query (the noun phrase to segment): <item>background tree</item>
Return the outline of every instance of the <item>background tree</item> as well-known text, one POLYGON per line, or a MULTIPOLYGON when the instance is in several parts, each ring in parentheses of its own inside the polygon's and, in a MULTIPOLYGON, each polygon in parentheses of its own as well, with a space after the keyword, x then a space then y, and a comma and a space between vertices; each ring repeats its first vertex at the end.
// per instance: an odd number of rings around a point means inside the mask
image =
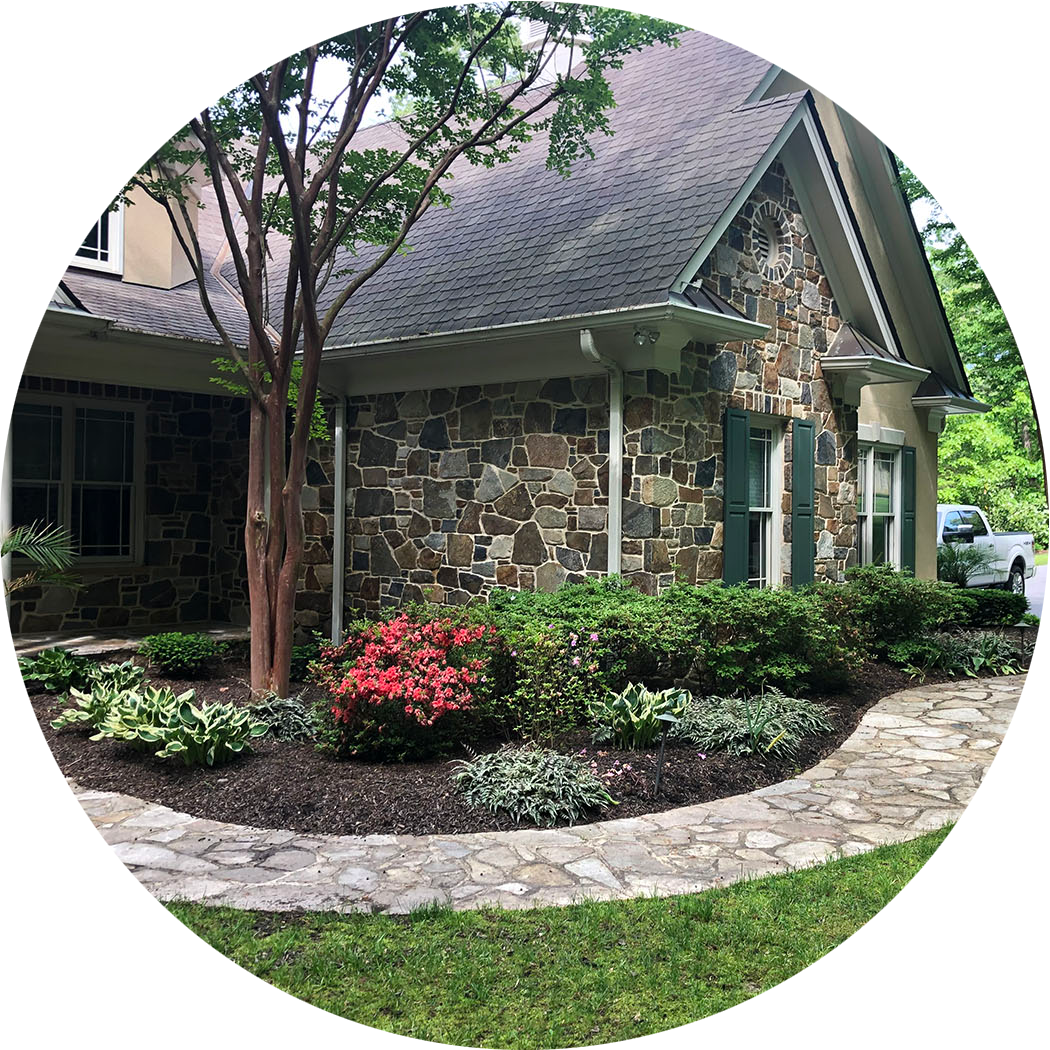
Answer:
MULTIPOLYGON (((955 334, 978 395, 1015 414, 1014 392, 1021 390, 1027 409, 1027 445, 1039 466, 1043 508, 1050 490, 1047 425, 1050 396, 1047 371, 1048 178, 1047 169, 1047 7, 1046 3, 984 2, 929 2, 908 9, 900 18, 882 22, 886 59, 869 63, 869 77, 899 161, 905 189, 913 202, 923 198, 933 206, 924 234, 938 274, 955 334)), ((949 432, 976 423, 961 419, 950 424, 949 432)), ((950 471, 949 441, 941 461, 950 471)))
POLYGON ((573 164, 592 155, 591 138, 610 133, 607 112, 614 102, 606 74, 632 52, 659 41, 674 44, 678 26, 624 12, 566 4, 502 3, 431 9, 370 24, 299 52, 263 70, 203 111, 149 160, 124 191, 137 187, 164 206, 197 279, 201 302, 248 390, 250 413, 246 544, 251 634, 252 689, 286 695, 293 634, 293 614, 304 543, 301 496, 322 351, 333 324, 361 286, 406 245, 411 229, 430 208, 451 206, 448 176, 454 163, 505 164, 537 130, 549 134, 548 167, 567 177, 573 164), (189 211, 198 205, 193 183, 206 177, 212 184, 249 324, 248 346, 236 345, 209 300, 202 254, 189 211), (355 148, 367 114, 380 98, 399 100, 393 121, 400 133, 400 144, 355 148), (334 97, 319 97, 314 84, 334 66, 342 70, 342 87, 334 97), (525 48, 515 25, 523 17, 543 27, 525 48), (570 49, 570 73, 557 73, 557 49, 570 49), (290 395, 295 405, 289 441, 286 418, 290 395), (302 371, 292 375, 297 353, 302 371))

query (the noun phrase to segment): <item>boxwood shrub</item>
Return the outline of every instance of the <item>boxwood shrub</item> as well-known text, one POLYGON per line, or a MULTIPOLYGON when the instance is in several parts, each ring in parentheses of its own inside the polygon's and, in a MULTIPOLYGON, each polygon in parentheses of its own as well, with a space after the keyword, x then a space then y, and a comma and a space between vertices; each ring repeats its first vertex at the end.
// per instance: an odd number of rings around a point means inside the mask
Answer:
POLYGON ((974 627, 997 626, 1013 626, 1019 623, 1027 612, 1029 603, 1024 594, 1015 594, 1009 591, 980 588, 975 588, 966 593, 973 603, 973 609, 967 621, 968 625, 974 627))

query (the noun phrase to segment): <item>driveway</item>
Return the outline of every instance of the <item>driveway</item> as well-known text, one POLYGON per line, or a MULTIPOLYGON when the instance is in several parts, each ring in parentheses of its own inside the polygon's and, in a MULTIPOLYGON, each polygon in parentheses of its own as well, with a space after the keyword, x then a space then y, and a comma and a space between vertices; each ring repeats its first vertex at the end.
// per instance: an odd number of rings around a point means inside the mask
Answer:
POLYGON ((1041 617, 1048 570, 1047 565, 1037 567, 1034 577, 1026 582, 1026 596, 1029 600, 1030 612, 1041 617))

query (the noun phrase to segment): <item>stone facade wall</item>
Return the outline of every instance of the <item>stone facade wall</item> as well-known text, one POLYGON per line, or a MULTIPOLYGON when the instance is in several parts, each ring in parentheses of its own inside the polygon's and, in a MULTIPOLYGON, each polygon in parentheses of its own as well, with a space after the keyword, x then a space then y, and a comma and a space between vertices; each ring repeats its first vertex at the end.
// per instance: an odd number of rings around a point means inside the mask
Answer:
POLYGON ((141 565, 78 563, 73 569, 81 579, 82 589, 28 587, 11 596, 11 631, 24 633, 153 627, 206 621, 247 622, 244 576, 243 533, 247 443, 247 410, 241 400, 142 388, 24 377, 20 389, 63 397, 96 398, 144 406, 145 495, 144 502, 145 556, 141 565))
MULTIPOLYGON (((346 610, 350 615, 425 597, 438 603, 463 604, 498 587, 554 589, 562 583, 604 574, 607 564, 608 466, 608 382, 603 375, 353 397, 349 404, 348 431, 346 610)), ((723 421, 726 407, 744 408, 782 425, 781 582, 790 585, 792 449, 791 418, 816 421, 816 576, 836 579, 855 558, 856 413, 832 397, 818 363, 840 324, 839 312, 784 171, 775 164, 722 237, 698 278, 747 316, 772 326, 768 340, 683 348, 680 371, 670 375, 653 370, 625 375, 625 418, 623 574, 637 586, 652 593, 676 581, 699 582, 721 578, 724 474, 723 421), (754 254, 755 222, 765 213, 775 214, 785 233, 779 263, 767 270, 754 254)), ((330 598, 332 455, 330 444, 313 449, 313 479, 304 500, 311 543, 297 618, 302 629, 326 625, 330 598)))
POLYGON ((498 384, 352 398, 348 423, 347 607, 359 611, 426 597, 436 602, 461 605, 497 586, 552 589, 567 580, 578 580, 605 572, 608 468, 608 384, 605 376, 498 384))
MULTIPOLYGON (((651 529, 653 536, 631 546, 631 568, 641 568, 637 582, 647 590, 672 582, 674 572, 690 582, 722 577, 723 484, 725 465, 722 432, 725 407, 746 409, 782 424, 781 584, 791 583, 792 418, 812 420, 816 423, 815 505, 816 577, 836 580, 855 561, 857 413, 833 396, 820 371, 820 360, 841 324, 839 310, 784 170, 775 162, 731 224, 700 271, 699 280, 749 318, 772 326, 769 339, 685 348, 680 373, 668 377, 660 397, 635 396, 625 407, 627 451, 635 459, 631 497, 644 507, 659 506, 660 528, 644 519, 637 532, 639 539, 651 529), (755 254, 755 223, 772 212, 783 226, 784 241, 778 265, 766 269, 755 254)), ((625 574, 629 547, 625 538, 625 574)))

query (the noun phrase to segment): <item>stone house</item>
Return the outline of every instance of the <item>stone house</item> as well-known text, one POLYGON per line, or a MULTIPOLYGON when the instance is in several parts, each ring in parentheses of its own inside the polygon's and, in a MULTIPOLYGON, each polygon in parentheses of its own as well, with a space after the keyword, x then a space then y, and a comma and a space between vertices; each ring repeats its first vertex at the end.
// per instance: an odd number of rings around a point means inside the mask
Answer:
MULTIPOLYGON (((412 253, 394 259, 355 295, 329 340, 321 375, 332 438, 313 447, 304 502, 309 543, 297 616, 301 628, 338 632, 347 615, 415 599, 461 605, 498 587, 541 588, 616 572, 650 592, 682 578, 786 586, 840 576, 852 564, 881 560, 934 576, 937 439, 945 414, 985 409, 973 399, 887 148, 830 101, 766 61, 702 33, 686 33, 678 49, 651 48, 614 73, 613 135, 565 181, 545 168, 546 144, 540 135, 507 166, 458 170, 452 210, 435 209, 415 228, 412 253)), ((31 632, 246 621, 242 542, 246 437, 245 405, 214 384, 218 344, 165 219, 147 200, 101 218, 64 277, 31 349, 16 403, 4 490, 9 519, 65 521, 78 537, 83 590, 23 591, 10 607, 14 631, 31 632)), ((197 219, 214 301, 235 338, 247 332, 207 186, 197 219)), ((362 134, 374 146, 393 132, 382 124, 362 134)))

